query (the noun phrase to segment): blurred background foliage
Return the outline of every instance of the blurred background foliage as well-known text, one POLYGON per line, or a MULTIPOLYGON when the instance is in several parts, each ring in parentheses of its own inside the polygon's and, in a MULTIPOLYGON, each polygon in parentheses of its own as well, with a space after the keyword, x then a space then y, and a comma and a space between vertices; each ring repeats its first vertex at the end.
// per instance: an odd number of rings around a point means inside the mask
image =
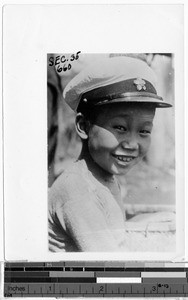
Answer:
POLYGON ((49 176, 48 181, 50 187, 53 182, 70 163, 78 158, 81 148, 81 142, 76 133, 74 124, 75 114, 64 101, 62 94, 64 89, 68 82, 86 66, 100 56, 102 57, 123 55, 135 57, 139 58, 147 62, 155 72, 157 76, 157 87, 158 93, 166 101, 172 104, 174 108, 166 109, 157 109, 152 136, 152 143, 149 152, 142 162, 136 166, 125 176, 119 177, 122 191, 122 196, 126 205, 164 206, 175 205, 175 118, 174 95, 174 74, 173 55, 167 53, 125 54, 80 54, 79 59, 72 63, 72 69, 59 73, 54 66, 49 66, 49 58, 61 55, 70 56, 70 54, 48 54, 47 60, 48 106, 48 162, 49 176))

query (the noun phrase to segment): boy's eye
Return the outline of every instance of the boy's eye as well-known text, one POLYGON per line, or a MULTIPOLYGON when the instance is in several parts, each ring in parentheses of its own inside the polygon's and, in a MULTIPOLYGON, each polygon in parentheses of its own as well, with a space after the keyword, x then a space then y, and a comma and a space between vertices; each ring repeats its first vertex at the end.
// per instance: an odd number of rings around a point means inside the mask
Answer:
POLYGON ((150 135, 151 133, 151 131, 149 130, 141 130, 140 133, 142 135, 150 135))
POLYGON ((113 127, 119 131, 122 131, 123 132, 127 131, 126 127, 119 125, 113 127))

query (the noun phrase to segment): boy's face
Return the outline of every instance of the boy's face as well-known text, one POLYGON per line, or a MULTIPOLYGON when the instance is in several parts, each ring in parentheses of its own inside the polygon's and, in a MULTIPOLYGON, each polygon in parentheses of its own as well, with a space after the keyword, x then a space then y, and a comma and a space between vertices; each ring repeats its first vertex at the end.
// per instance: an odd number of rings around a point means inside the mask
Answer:
POLYGON ((150 146, 151 138, 152 124, 155 112, 155 108, 150 108, 140 105, 130 105, 123 103, 104 105, 94 121, 90 126, 88 134, 88 146, 90 154, 95 163, 109 174, 120 175, 125 174, 145 156, 150 146))

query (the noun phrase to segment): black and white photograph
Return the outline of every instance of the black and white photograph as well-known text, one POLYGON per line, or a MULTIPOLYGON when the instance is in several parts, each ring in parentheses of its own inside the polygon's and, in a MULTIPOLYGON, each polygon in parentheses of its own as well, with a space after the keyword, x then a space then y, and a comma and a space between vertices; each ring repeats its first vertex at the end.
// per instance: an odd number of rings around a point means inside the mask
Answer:
POLYGON ((173 53, 126 53, 88 54, 78 51, 74 53, 53 53, 47 55, 48 158, 48 244, 50 252, 176 252, 176 209, 175 170, 176 166, 175 155, 175 118, 174 83, 175 73, 173 53))
POLYGON ((21 5, 4 5, 3 10, 3 168, 3 250, 5 261, 51 262, 72 261, 104 261, 108 262, 131 261, 175 261, 180 262, 185 259, 186 227, 185 123, 186 99, 184 92, 184 84, 185 78, 183 5, 109 4, 21 5))

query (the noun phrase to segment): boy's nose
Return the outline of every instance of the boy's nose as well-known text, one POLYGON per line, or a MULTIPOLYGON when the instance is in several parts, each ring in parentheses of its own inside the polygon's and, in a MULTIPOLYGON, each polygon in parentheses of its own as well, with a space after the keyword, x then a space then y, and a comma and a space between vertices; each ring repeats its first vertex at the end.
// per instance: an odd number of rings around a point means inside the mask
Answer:
POLYGON ((136 150, 138 150, 139 145, 138 144, 137 139, 136 139, 132 137, 130 138, 126 138, 128 139, 123 140, 121 144, 123 149, 136 150))

